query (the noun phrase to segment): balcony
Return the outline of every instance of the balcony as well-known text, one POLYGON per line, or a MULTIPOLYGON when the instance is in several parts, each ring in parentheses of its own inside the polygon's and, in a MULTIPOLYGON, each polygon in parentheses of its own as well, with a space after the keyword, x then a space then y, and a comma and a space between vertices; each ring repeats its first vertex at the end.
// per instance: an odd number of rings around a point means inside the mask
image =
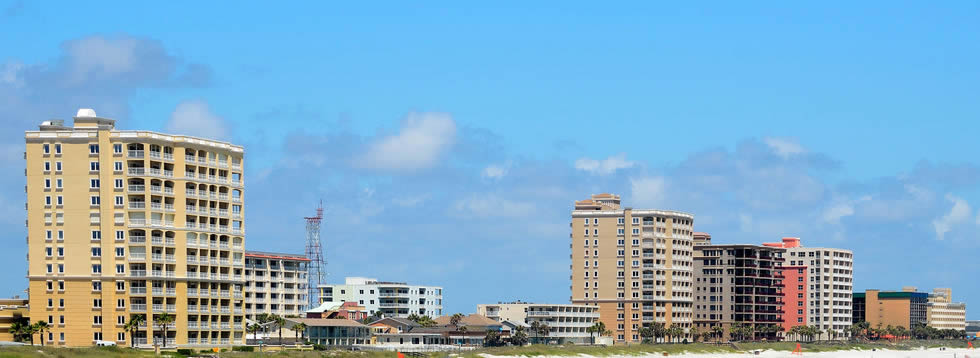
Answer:
POLYGON ((144 193, 145 191, 145 186, 143 185, 129 185, 127 190, 131 193, 144 193))
POLYGON ((135 312, 146 312, 146 304, 132 304, 130 307, 130 311, 135 312))
POLYGON ((128 157, 131 158, 144 158, 144 151, 142 150, 129 150, 128 153, 128 157))
POLYGON ((147 287, 131 287, 130 290, 131 294, 140 295, 145 295, 147 291, 146 288, 147 287))

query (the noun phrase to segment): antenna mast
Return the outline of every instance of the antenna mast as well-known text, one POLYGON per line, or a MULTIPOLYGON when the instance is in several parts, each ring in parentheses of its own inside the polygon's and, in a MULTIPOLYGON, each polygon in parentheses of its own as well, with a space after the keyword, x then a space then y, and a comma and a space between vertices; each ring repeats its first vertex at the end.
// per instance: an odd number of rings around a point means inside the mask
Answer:
POLYGON ((323 284, 325 273, 325 261, 323 257, 320 236, 320 230, 323 214, 322 199, 316 209, 316 216, 312 217, 305 217, 306 225, 306 242, 305 255, 310 261, 308 264, 308 292, 309 308, 311 309, 319 306, 319 285, 323 284))

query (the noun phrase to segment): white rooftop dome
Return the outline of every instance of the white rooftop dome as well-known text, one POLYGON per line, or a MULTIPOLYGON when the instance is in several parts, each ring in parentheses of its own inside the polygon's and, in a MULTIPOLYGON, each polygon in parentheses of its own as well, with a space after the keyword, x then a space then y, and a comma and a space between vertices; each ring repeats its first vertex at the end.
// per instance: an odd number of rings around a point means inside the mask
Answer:
POLYGON ((97 117, 95 112, 94 109, 86 108, 82 108, 77 111, 76 117, 94 118, 97 117))

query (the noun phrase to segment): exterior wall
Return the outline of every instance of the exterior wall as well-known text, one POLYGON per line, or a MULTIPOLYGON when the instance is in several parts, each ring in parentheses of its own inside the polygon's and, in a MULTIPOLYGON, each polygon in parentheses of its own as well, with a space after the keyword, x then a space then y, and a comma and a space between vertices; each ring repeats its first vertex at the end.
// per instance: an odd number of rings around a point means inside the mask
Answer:
POLYGON ((929 326, 939 329, 947 329, 966 330, 966 307, 965 303, 956 303, 952 302, 952 293, 950 288, 936 288, 929 296, 929 302, 927 308, 927 318, 929 326))
POLYGON ((253 319, 260 314, 275 314, 281 316, 300 316, 308 309, 307 268, 308 259, 301 255, 294 255, 256 252, 246 252, 245 275, 245 308, 246 318, 253 319))
POLYGON ((16 321, 25 317, 29 318, 28 313, 29 315, 27 304, 29 300, 23 299, 0 299, 0 342, 10 342, 14 341, 12 332, 10 330, 12 324, 16 321))
POLYGON ((785 266, 782 271, 784 276, 785 289, 784 287, 784 321, 782 325, 784 331, 788 331, 795 326, 802 326, 808 324, 807 308, 808 286, 808 271, 806 266, 785 266))
MULTIPOLYGON (((134 315, 148 315, 149 322, 155 314, 169 313, 177 317, 168 336, 168 345, 219 345, 242 344, 244 335, 242 305, 244 230, 242 163, 243 147, 215 141, 141 131, 117 131, 112 120, 93 117, 76 117, 74 129, 55 123, 25 133, 26 148, 28 273, 31 321, 48 320, 53 323, 48 340, 60 346, 89 346, 99 339, 128 345, 134 338, 121 328, 134 315), (196 324, 205 318, 216 325, 203 328, 196 324), (212 288, 206 296, 197 294, 202 287, 212 288), (94 189, 90 181, 98 179, 100 186, 94 189), (90 153, 90 146, 97 146, 98 153, 90 153), (208 307, 204 314, 197 307, 208 307), (207 336, 205 343, 197 338, 207 336)), ((139 344, 152 343, 152 327, 140 330, 135 340, 139 344)))
POLYGON ((541 322, 547 324, 550 328, 549 339, 557 340, 561 343, 589 343, 591 336, 586 330, 598 321, 600 316, 598 307, 585 305, 553 304, 505 303, 499 304, 478 305, 477 314, 485 315, 489 318, 499 321, 508 320, 512 322, 524 323, 529 325, 535 322, 541 322))
POLYGON ((901 326, 907 329, 916 324, 926 324, 926 305, 928 294, 917 292, 884 292, 876 290, 867 290, 863 296, 864 306, 864 319, 873 327, 901 326))
POLYGON ((678 325, 688 331, 692 324, 693 278, 692 253, 693 239, 693 215, 673 211, 621 209, 618 195, 598 194, 590 199, 576 202, 571 217, 571 303, 599 307, 600 318, 612 332, 616 342, 640 342, 639 329, 656 321, 669 326, 678 325))
POLYGON ((413 313, 435 317, 442 315, 442 288, 437 286, 426 286, 408 285, 404 283, 380 282, 374 279, 355 277, 348 277, 345 284, 331 284, 319 286, 320 298, 320 303, 329 302, 355 302, 359 305, 365 307, 371 316, 377 311, 381 311, 385 317, 406 317, 413 313))
MULTIPOLYGON (((735 324, 743 324, 758 327, 783 324, 784 302, 782 266, 785 249, 765 246, 747 245, 697 245, 694 251, 695 281, 694 318, 696 326, 703 332, 720 325, 725 331, 724 336, 729 337, 728 328, 735 324)), ((776 335, 765 336, 757 330, 756 339, 779 339, 776 335)))

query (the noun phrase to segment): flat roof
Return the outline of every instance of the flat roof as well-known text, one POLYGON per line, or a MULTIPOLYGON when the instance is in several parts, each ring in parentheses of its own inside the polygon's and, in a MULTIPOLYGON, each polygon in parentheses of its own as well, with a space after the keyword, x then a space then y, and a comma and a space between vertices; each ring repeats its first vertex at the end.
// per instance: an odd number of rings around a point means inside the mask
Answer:
POLYGON ((280 253, 269 252, 255 251, 245 251, 245 257, 267 258, 278 259, 282 259, 302 261, 310 261, 310 259, 306 258, 305 255, 294 254, 280 253))

